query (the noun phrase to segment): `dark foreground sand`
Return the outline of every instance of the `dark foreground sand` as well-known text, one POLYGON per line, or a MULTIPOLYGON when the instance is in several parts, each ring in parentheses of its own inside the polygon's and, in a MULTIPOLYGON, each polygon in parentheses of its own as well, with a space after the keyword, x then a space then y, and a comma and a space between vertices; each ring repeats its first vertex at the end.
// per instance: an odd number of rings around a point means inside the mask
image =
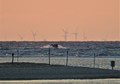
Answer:
POLYGON ((105 78, 120 78, 120 71, 115 70, 99 69, 95 68, 79 67, 66 66, 60 65, 50 65, 46 64, 32 63, 13 63, 15 64, 7 63, 0 63, 0 80, 27 80, 48 79, 88 79, 105 78))

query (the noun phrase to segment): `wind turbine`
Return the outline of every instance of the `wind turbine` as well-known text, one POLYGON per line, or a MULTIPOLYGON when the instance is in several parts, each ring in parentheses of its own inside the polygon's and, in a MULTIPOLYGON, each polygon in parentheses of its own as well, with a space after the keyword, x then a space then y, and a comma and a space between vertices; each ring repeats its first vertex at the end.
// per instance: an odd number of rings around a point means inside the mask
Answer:
POLYGON ((47 41, 47 38, 43 38, 43 41, 47 41))
POLYGON ((68 33, 67 31, 63 29, 64 36, 64 40, 67 41, 68 33))
POLYGON ((18 34, 19 37, 22 42, 24 38, 24 36, 19 34, 18 34))
POLYGON ((47 41, 47 37, 46 37, 42 35, 41 34, 41 39, 42 37, 43 41, 47 41))
POLYGON ((33 39, 35 42, 36 38, 36 34, 37 36, 36 32, 33 32, 32 30, 33 39))
POLYGON ((87 41, 87 35, 86 37, 85 33, 83 33, 83 41, 87 41))
POLYGON ((78 34, 76 29, 76 33, 75 31, 73 34, 75 38, 75 41, 77 41, 78 34))

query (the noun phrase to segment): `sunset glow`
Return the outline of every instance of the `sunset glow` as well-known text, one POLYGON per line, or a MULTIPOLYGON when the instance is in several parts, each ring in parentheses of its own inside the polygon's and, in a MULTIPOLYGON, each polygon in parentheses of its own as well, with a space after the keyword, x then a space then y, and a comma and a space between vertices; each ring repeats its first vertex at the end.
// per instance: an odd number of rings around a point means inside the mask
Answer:
POLYGON ((84 41, 82 40, 89 41, 113 41, 120 40, 119 33, 120 32, 119 11, 120 7, 119 6, 119 0, 0 0, 0 41, 34 41, 32 40, 41 41, 45 40, 52 41, 64 41, 65 39, 65 30, 67 33, 66 40, 69 41, 74 41, 75 39, 75 34, 72 33, 78 33, 77 36, 76 40, 79 41, 84 41))

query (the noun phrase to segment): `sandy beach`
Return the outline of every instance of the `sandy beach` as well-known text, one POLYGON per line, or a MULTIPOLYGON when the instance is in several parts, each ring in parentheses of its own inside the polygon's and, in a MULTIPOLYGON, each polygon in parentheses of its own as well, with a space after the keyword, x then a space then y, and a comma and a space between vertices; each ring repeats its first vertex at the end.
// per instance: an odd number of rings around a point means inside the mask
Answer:
POLYGON ((61 65, 51 65, 39 63, 27 63, 23 62, 25 63, 13 63, 15 64, 7 63, 0 63, 0 80, 30 80, 47 79, 90 79, 107 78, 120 78, 120 71, 115 70, 101 69, 96 68, 80 67, 65 66, 61 65))
POLYGON ((93 80, 89 79, 84 79, 86 80, 80 79, 67 79, 63 80, 59 79, 61 80, 2 80, 1 79, 0 84, 120 84, 120 79, 91 79, 93 80))

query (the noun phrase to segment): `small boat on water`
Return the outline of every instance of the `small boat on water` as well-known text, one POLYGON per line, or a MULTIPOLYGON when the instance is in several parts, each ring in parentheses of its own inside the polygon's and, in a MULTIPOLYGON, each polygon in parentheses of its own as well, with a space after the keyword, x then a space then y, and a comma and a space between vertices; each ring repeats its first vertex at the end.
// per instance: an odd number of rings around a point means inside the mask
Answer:
POLYGON ((66 49, 68 48, 58 44, 49 44, 41 47, 42 48, 57 48, 62 49, 66 49))

